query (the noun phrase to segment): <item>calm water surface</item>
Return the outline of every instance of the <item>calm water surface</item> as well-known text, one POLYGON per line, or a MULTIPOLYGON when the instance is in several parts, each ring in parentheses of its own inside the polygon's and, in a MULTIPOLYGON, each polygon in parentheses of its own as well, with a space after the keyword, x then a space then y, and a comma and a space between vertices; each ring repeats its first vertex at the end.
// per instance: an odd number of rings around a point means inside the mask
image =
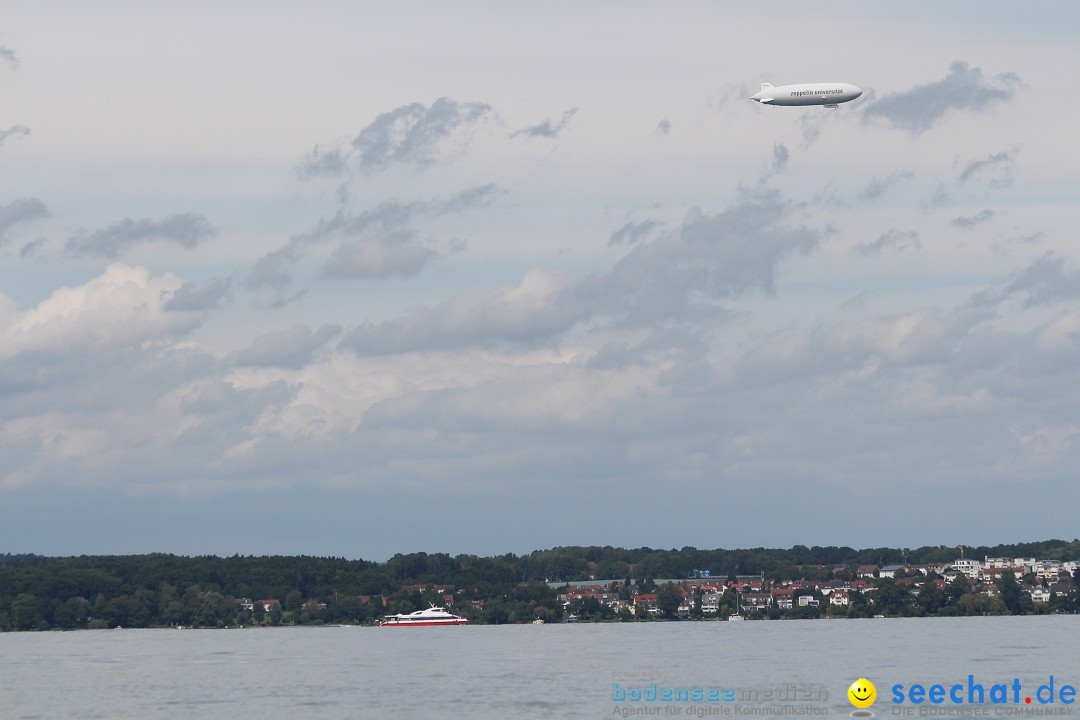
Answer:
MULTIPOLYGON (((820 699, 814 705, 831 717, 848 717, 847 686, 862 675, 878 685, 877 717, 893 717, 889 688, 894 684, 966 683, 969 673, 987 687, 1017 678, 1032 693, 1053 675, 1057 688, 1066 683, 1080 687, 1080 616, 848 620, 403 628, 334 627, 227 630, 125 630, 0 634, 0 718, 352 718, 608 718, 624 707, 654 707, 662 717, 692 717, 719 710, 724 703, 622 703, 613 701, 613 683, 624 686, 721 687, 777 692, 791 685, 820 699)), ((1080 707, 1069 714, 1080 719, 1080 707)))

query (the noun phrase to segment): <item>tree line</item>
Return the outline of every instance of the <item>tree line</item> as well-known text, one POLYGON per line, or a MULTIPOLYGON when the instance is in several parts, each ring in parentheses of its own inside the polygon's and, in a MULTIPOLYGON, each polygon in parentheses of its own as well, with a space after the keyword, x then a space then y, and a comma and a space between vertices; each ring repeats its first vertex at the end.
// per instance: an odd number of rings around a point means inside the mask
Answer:
MULTIPOLYGON (((942 546, 913 549, 797 546, 787 549, 670 549, 598 547, 557 547, 521 555, 509 554, 487 557, 433 553, 397 554, 385 562, 304 556, 181 556, 166 554, 60 557, 0 554, 0 631, 117 627, 220 626, 263 624, 367 623, 387 614, 444 604, 444 593, 409 586, 452 586, 454 610, 475 622, 494 623, 561 620, 565 611, 551 583, 590 580, 605 584, 631 579, 647 587, 656 579, 684 578, 707 569, 716 578, 758 574, 772 580, 818 578, 838 565, 947 562, 956 559, 957 548, 942 546), (251 599, 252 608, 245 607, 241 599, 251 599)), ((967 557, 998 556, 1064 560, 1080 558, 1080 541, 1074 539, 966 548, 967 557)), ((606 614, 590 605, 576 608, 599 619, 606 614)), ((1009 603, 1021 609, 1010 593, 1009 603)))

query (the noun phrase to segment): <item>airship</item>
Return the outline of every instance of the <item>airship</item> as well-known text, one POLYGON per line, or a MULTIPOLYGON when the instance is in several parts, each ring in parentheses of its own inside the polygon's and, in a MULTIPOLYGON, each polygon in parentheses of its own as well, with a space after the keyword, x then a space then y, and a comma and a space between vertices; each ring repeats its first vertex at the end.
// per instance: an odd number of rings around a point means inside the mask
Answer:
POLYGON ((835 109, 838 104, 856 99, 862 94, 862 90, 855 85, 844 83, 816 83, 775 86, 768 83, 761 83, 761 91, 749 98, 763 104, 782 106, 802 106, 817 105, 835 109))

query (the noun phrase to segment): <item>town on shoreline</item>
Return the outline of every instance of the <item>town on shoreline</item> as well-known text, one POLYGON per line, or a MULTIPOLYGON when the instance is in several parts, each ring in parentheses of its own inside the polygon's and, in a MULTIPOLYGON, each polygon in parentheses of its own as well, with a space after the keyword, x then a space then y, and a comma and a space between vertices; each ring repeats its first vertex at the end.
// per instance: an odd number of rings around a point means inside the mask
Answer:
POLYGON ((723 550, 586 547, 559 547, 524 555, 478 556, 417 553, 396 555, 385 563, 317 557, 135 555, 60 557, 0 554, 0 631, 132 627, 234 627, 376 623, 384 616, 438 605, 482 624, 686 620, 894 617, 1076 613, 1080 604, 1080 541, 1050 541, 986 548, 852 549, 847 547, 723 550))

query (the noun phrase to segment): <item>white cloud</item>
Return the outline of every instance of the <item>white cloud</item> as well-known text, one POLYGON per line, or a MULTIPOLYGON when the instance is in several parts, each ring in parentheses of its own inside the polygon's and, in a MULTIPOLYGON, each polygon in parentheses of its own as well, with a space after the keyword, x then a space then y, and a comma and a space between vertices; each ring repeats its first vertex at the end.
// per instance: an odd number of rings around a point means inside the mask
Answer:
POLYGON ((196 311, 166 311, 166 305, 183 286, 181 279, 169 273, 154 278, 146 268, 111 264, 102 275, 80 286, 60 288, 34 308, 10 318, 2 330, 4 342, 0 344, 0 357, 10 358, 23 353, 38 352, 63 353, 75 356, 88 350, 97 351, 182 335, 205 321, 205 313, 196 311))

